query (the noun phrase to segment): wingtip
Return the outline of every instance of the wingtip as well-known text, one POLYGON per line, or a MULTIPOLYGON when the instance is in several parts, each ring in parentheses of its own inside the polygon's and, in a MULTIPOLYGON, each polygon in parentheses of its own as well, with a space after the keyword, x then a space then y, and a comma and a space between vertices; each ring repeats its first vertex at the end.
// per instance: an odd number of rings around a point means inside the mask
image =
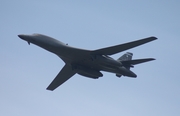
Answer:
POLYGON ((157 60, 154 58, 150 58, 150 61, 157 60))
POLYGON ((152 60, 157 60, 154 58, 152 58, 152 60))
POLYGON ((47 87, 46 90, 52 91, 54 90, 47 87))
POLYGON ((159 39, 157 37, 153 36, 149 37, 153 40, 159 39))

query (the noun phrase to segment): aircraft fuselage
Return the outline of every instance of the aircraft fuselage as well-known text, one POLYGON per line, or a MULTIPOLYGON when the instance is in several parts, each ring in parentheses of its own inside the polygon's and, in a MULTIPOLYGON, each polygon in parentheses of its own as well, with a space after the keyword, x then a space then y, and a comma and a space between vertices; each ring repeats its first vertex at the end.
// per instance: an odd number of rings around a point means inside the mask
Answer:
POLYGON ((88 77, 92 78, 96 78, 101 77, 103 76, 101 72, 99 71, 113 72, 111 73, 121 74, 125 76, 134 77, 136 77, 136 73, 135 75, 132 71, 126 69, 121 63, 106 55, 91 54, 93 53, 89 50, 86 50, 72 47, 61 42, 53 38, 43 35, 38 34, 34 34, 32 35, 18 35, 20 38, 28 42, 29 44, 32 43, 53 53, 57 55, 66 63, 72 66, 72 70, 76 70, 78 74, 88 77))
POLYGON ((52 91, 61 85, 77 73, 83 76, 89 77, 95 79, 103 76, 103 74, 99 71, 104 71, 108 72, 115 73, 117 77, 125 76, 132 77, 136 77, 138 76, 129 69, 131 68, 138 64, 155 60, 154 58, 132 59, 133 54, 129 52, 126 53, 120 57, 116 60, 108 56, 118 53, 138 46, 152 41, 157 39, 157 38, 153 36, 138 40, 122 44, 112 46, 95 50, 88 50, 76 48, 72 47, 57 40, 53 38, 40 34, 34 34, 32 35, 18 35, 20 38, 28 42, 28 44, 32 43, 46 50, 55 54, 62 59, 65 63, 63 67, 54 79, 46 89, 52 91))

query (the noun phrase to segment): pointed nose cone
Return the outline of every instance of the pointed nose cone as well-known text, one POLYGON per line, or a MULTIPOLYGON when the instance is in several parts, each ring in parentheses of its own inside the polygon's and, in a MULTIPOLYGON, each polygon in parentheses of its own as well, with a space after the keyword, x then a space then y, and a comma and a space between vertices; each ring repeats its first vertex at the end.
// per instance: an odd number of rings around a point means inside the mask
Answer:
POLYGON ((29 35, 19 34, 18 37, 28 42, 30 42, 32 39, 31 35, 29 35))
POLYGON ((32 37, 29 35, 20 34, 17 36, 23 40, 27 41, 30 46, 31 40, 32 42, 32 37))
POLYGON ((24 40, 25 40, 26 36, 26 35, 21 34, 19 35, 18 36, 18 37, 24 40))
POLYGON ((25 35, 20 34, 19 36, 18 34, 18 37, 24 40, 25 39, 25 35))

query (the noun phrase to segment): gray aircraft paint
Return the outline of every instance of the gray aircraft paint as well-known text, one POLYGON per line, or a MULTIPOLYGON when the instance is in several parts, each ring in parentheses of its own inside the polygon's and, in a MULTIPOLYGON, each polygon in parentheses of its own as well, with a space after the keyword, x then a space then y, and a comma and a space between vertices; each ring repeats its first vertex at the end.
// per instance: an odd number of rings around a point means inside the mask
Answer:
POLYGON ((83 76, 96 79, 103 76, 103 74, 99 71, 104 71, 114 73, 119 77, 124 76, 133 77, 137 77, 137 75, 129 69, 135 65, 141 63, 147 62, 155 59, 151 58, 143 59, 132 60, 131 61, 133 53, 127 53, 121 57, 117 60, 115 60, 107 55, 112 55, 132 48, 146 43, 158 39, 155 37, 150 37, 143 39, 123 44, 113 46, 96 50, 88 50, 72 47, 57 40, 51 37, 44 35, 40 34, 26 35, 20 34, 22 35, 18 35, 20 38, 28 42, 28 44, 32 43, 46 50, 55 54, 61 58, 65 63, 65 65, 55 78, 47 88, 49 90, 53 90, 55 89, 66 81, 70 78, 75 74, 77 73, 83 76))

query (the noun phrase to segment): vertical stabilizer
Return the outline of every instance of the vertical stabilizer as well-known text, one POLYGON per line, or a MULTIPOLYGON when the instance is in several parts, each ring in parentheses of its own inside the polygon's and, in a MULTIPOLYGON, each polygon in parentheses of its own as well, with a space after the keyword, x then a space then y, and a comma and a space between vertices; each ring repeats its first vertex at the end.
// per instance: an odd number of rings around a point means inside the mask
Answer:
POLYGON ((125 61, 132 60, 133 53, 128 52, 126 53, 116 60, 119 61, 125 61))
MULTIPOLYGON (((119 62, 132 60, 133 53, 128 52, 126 53, 116 60, 119 62)), ((129 70, 130 70, 130 66, 128 65, 124 65, 125 68, 129 70)), ((121 77, 123 75, 121 74, 116 74, 117 77, 121 77)))

